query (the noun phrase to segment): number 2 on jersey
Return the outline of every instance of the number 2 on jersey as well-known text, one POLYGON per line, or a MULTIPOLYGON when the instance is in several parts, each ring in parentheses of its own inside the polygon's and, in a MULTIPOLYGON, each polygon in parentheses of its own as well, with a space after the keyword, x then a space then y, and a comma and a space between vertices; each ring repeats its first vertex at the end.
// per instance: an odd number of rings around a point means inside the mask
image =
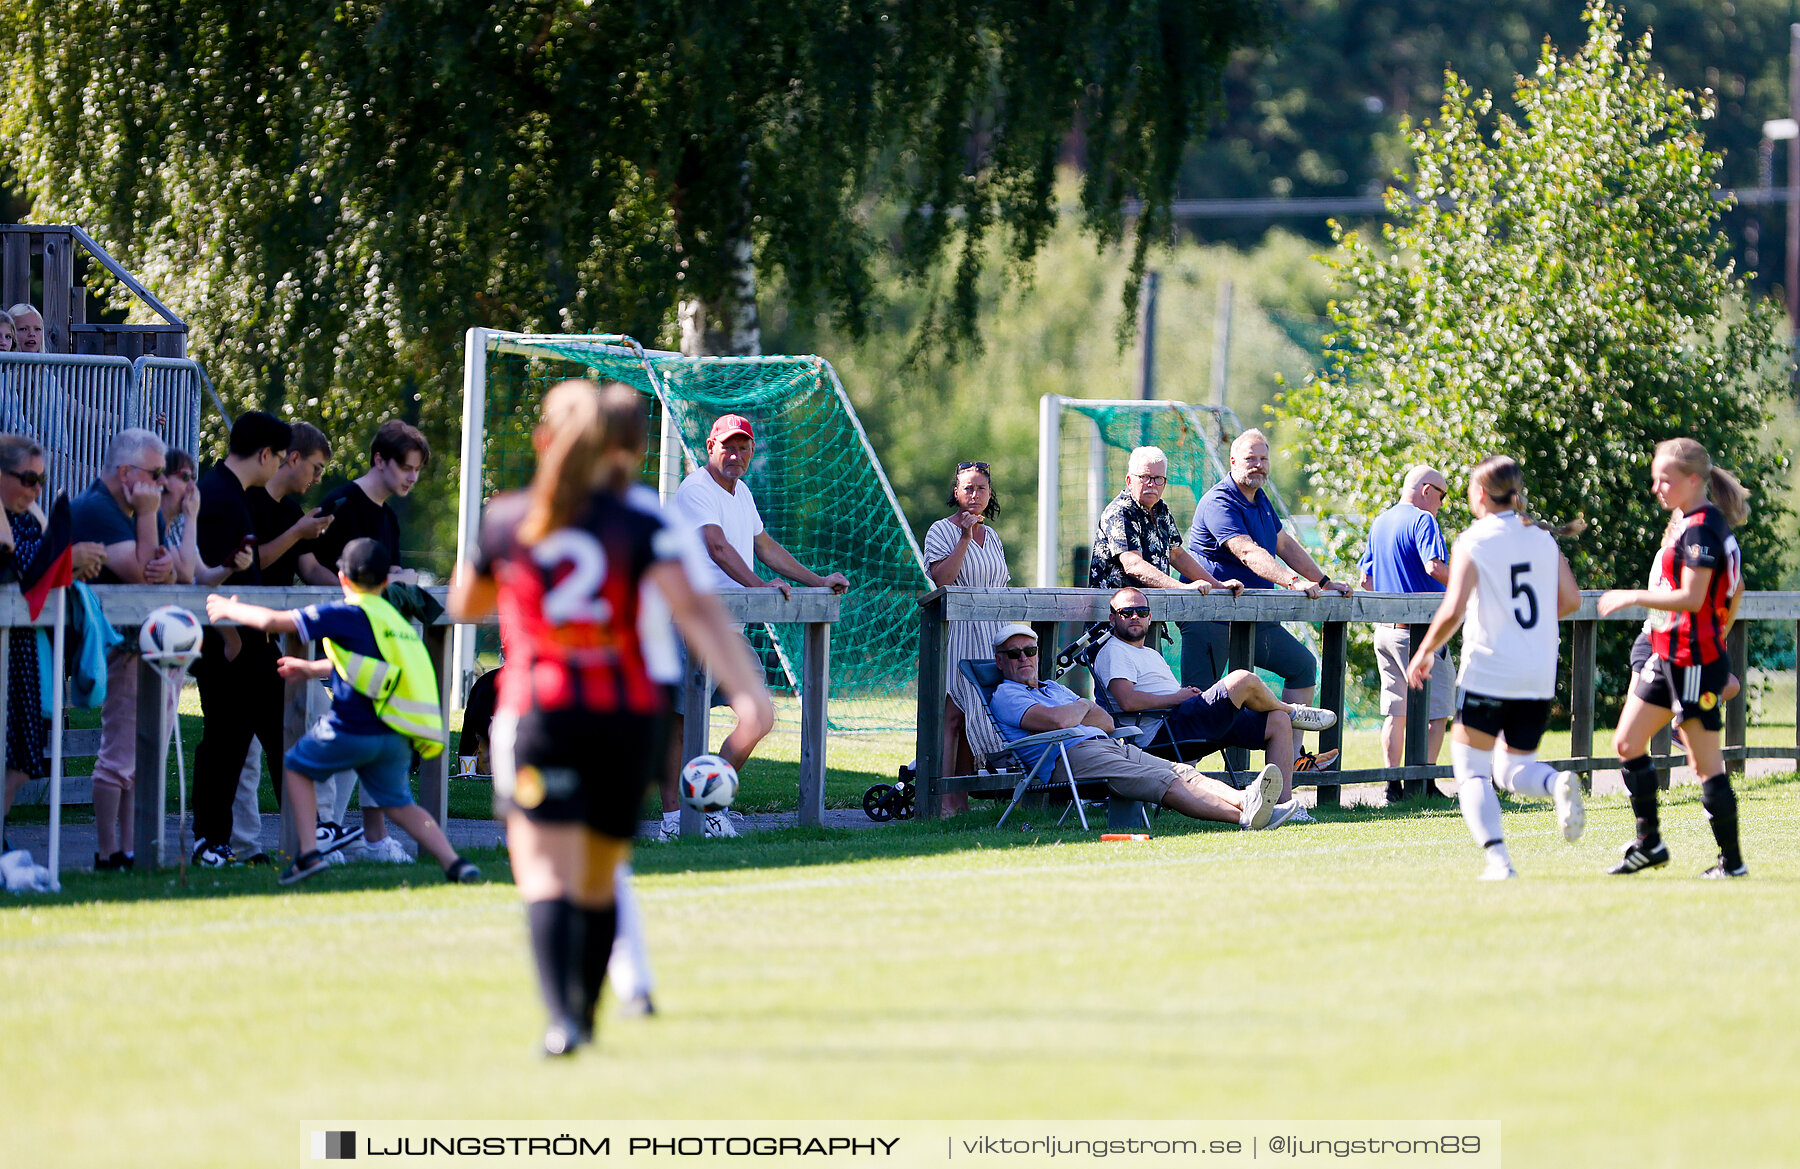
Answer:
POLYGON ((567 574, 546 591, 542 604, 543 617, 553 626, 580 622, 605 624, 611 616, 610 604, 599 595, 606 573, 607 559, 601 543, 590 533, 577 529, 560 529, 551 533, 532 548, 533 561, 549 575, 565 564, 569 566, 567 574))
POLYGON ((1535 591, 1529 583, 1522 582, 1520 578, 1522 573, 1528 573, 1532 567, 1528 561, 1511 565, 1512 598, 1524 597, 1528 610, 1522 613, 1516 606, 1513 611, 1515 618, 1522 629, 1531 629, 1537 624, 1539 617, 1539 608, 1535 591))

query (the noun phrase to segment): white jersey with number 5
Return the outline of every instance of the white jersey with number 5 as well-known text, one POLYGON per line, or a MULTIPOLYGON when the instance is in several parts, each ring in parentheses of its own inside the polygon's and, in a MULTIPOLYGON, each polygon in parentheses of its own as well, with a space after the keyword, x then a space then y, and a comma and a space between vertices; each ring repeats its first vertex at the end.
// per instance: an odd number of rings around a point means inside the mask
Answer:
POLYGON ((1559 650, 1558 593, 1560 554, 1554 538, 1542 527, 1526 525, 1510 511, 1480 519, 1457 538, 1455 548, 1466 553, 1477 580, 1466 614, 1458 685, 1464 690, 1496 698, 1547 699, 1554 696, 1559 650))

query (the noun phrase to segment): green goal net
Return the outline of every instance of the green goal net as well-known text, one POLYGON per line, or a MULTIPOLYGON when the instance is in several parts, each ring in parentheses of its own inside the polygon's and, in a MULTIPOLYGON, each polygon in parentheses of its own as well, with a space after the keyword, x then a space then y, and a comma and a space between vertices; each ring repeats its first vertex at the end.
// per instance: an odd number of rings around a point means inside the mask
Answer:
MULTIPOLYGON (((704 461, 705 436, 717 415, 738 412, 751 420, 757 435, 753 462, 746 477, 768 532, 806 566, 823 574, 841 570, 852 582, 831 635, 829 728, 839 733, 911 730, 916 716, 917 598, 930 588, 918 547, 846 394, 829 363, 817 356, 695 357, 644 349, 629 337, 524 335, 478 330, 470 337, 482 360, 470 360, 471 402, 480 401, 479 417, 465 417, 466 444, 480 452, 480 484, 464 483, 462 531, 473 532, 468 512, 495 493, 525 486, 536 464, 530 437, 548 388, 570 377, 618 380, 641 391, 651 414, 651 440, 643 481, 668 496, 683 475, 704 461)), ((800 626, 764 625, 748 629, 777 702, 779 722, 797 729, 796 695, 802 642, 800 626)), ((490 654, 499 648, 491 633, 475 648, 490 654)), ((759 561, 754 570, 768 578, 775 574, 759 561)))

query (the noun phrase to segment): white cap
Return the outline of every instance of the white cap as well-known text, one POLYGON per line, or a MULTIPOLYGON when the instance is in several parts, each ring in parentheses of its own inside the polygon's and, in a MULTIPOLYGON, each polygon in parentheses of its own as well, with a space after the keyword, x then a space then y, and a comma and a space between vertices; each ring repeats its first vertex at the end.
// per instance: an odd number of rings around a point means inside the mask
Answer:
POLYGON ((1012 623, 1002 627, 996 634, 993 640, 993 648, 997 649, 1008 640, 1013 637, 1022 635, 1028 637, 1035 643, 1038 639, 1034 630, 1028 625, 1020 623, 1012 623))

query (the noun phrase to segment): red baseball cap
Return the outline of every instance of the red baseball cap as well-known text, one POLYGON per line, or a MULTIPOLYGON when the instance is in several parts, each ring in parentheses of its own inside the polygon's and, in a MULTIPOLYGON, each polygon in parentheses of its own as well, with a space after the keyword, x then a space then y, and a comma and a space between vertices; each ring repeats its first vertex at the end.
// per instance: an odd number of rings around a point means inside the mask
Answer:
POLYGON ((709 433, 708 443, 721 441, 731 436, 740 434, 755 440, 755 435, 749 420, 739 414, 728 414, 717 418, 709 433))

